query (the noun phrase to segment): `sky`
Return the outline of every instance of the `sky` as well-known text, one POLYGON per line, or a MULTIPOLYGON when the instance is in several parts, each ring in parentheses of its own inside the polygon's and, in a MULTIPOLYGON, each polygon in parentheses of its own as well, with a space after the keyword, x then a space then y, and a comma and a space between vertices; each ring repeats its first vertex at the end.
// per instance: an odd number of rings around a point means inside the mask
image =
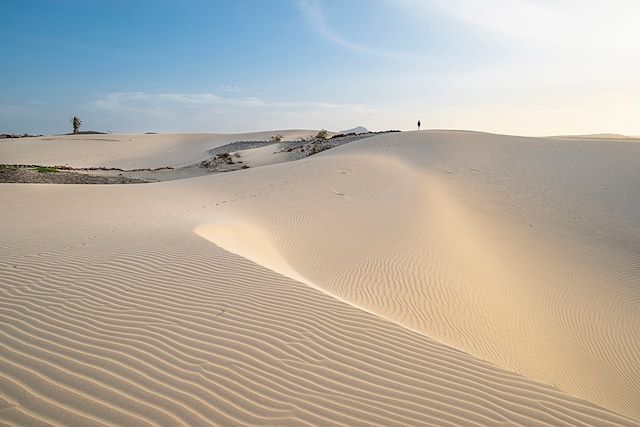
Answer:
POLYGON ((373 130, 413 129, 419 118, 424 128, 464 129, 531 136, 601 133, 640 134, 640 1, 634 0, 125 0, 0 0, 0 133, 61 133, 70 131, 70 116, 77 115, 83 120, 83 129, 116 132, 237 132, 278 129, 326 129, 338 131, 361 125, 373 130))

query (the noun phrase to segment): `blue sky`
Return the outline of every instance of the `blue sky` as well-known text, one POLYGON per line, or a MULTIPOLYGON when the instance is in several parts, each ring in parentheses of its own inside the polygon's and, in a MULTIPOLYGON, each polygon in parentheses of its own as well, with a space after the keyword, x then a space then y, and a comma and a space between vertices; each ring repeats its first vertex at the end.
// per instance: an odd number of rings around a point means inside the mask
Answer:
POLYGON ((69 130, 68 118, 76 113, 84 121, 84 128, 117 132, 180 132, 215 131, 226 132, 292 128, 326 128, 336 130, 362 125, 374 129, 411 129, 419 118, 427 128, 459 128, 529 135, 608 132, 640 134, 640 30, 635 20, 640 14, 640 2, 632 0, 272 0, 268 1, 164 0, 2 0, 0 7, 0 132, 60 133, 69 130))

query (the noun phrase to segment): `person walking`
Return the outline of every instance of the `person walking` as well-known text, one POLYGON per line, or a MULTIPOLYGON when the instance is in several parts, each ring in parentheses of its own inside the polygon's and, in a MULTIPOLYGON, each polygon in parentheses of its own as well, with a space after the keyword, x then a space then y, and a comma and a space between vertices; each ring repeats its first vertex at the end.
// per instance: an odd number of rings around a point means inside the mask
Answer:
POLYGON ((418 120, 417 124, 418 130, 420 130, 421 124, 420 120, 418 120))

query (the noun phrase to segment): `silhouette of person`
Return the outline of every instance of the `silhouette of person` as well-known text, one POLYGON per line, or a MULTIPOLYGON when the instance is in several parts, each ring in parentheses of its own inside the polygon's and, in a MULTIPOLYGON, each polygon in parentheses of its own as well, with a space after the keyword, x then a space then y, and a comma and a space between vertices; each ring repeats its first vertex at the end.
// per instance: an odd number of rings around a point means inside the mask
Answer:
POLYGON ((421 124, 420 120, 418 120, 417 124, 418 130, 420 130, 421 124))

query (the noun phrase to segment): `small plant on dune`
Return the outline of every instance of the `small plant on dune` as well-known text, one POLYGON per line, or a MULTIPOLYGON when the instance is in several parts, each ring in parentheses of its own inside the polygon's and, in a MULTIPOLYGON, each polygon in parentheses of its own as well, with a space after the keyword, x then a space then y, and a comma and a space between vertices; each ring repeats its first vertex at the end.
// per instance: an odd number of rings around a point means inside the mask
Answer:
POLYGON ((277 134, 270 137, 270 141, 274 143, 278 143, 282 141, 283 139, 283 135, 279 134, 277 134))
POLYGON ((232 164, 234 163, 230 153, 220 153, 222 154, 218 154, 217 158, 218 158, 225 161, 228 164, 232 164))
POLYGON ((73 116, 70 121, 71 121, 73 128, 73 133, 78 133, 79 130, 82 123, 78 116, 73 116))
POLYGON ((55 173, 59 172, 56 168, 50 167, 46 167, 42 166, 37 168, 36 167, 36 171, 40 173, 55 173))
POLYGON ((327 139, 328 135, 328 131, 324 129, 323 129, 316 135, 316 139, 320 139, 323 140, 327 139))

